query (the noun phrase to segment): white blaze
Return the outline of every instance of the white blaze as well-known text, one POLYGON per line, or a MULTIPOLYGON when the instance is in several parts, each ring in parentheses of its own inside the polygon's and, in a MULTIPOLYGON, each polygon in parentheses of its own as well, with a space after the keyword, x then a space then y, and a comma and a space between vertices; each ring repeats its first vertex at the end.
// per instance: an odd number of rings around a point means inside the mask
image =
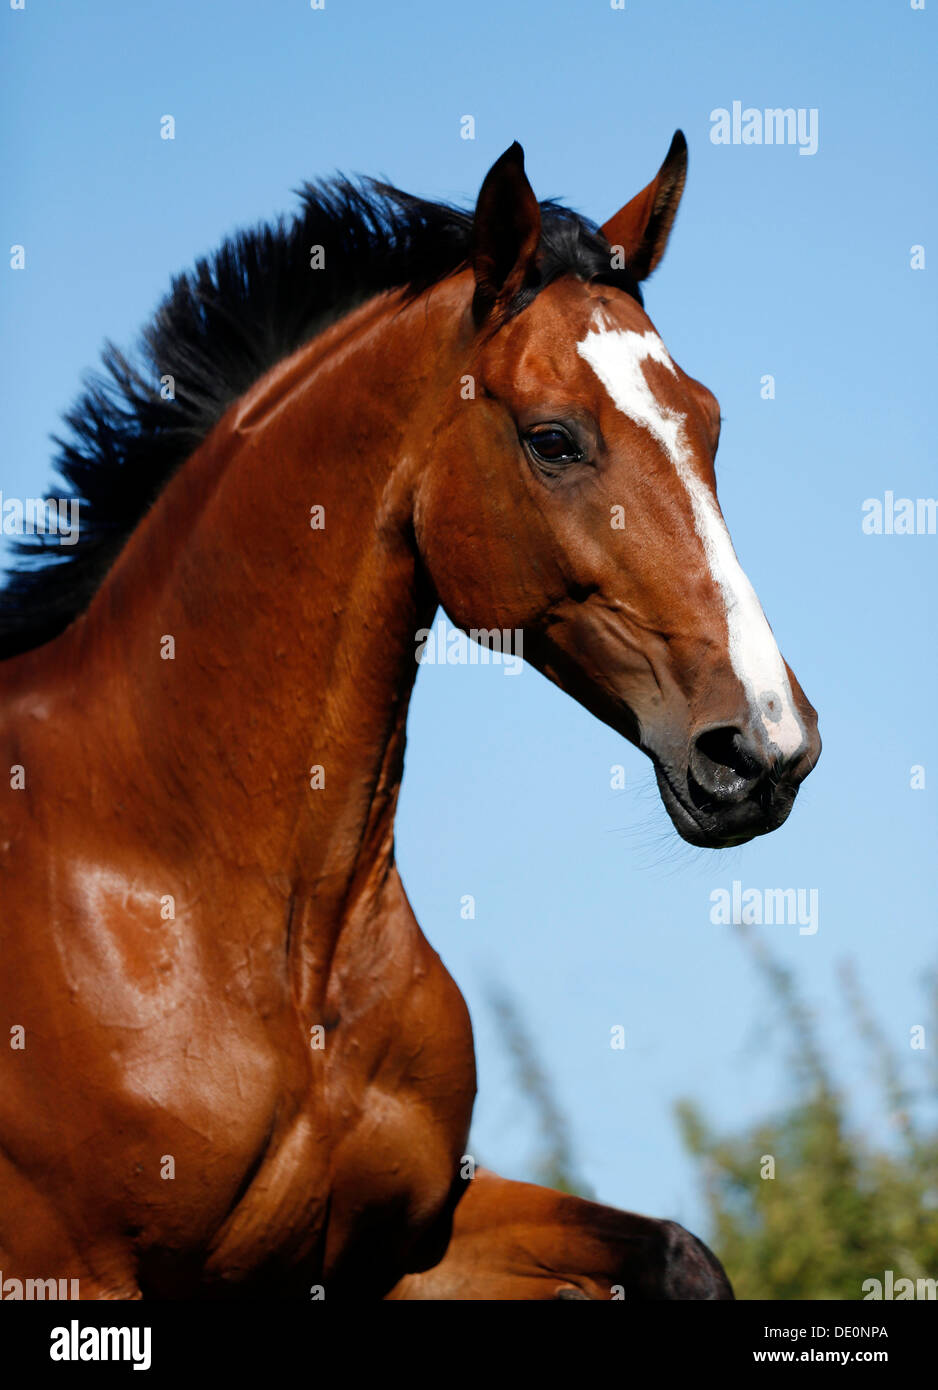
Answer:
POLYGON ((701 539, 712 577, 723 598, 727 625, 729 658, 755 718, 761 722, 768 742, 784 757, 793 754, 804 741, 804 729, 797 714, 782 658, 757 596, 737 558, 725 523, 709 488, 694 471, 683 414, 660 404, 650 388, 642 364, 650 358, 677 376, 673 362, 659 337, 652 330, 642 334, 612 327, 600 310, 589 333, 576 348, 597 374, 617 408, 648 431, 662 444, 690 498, 696 531, 701 539))

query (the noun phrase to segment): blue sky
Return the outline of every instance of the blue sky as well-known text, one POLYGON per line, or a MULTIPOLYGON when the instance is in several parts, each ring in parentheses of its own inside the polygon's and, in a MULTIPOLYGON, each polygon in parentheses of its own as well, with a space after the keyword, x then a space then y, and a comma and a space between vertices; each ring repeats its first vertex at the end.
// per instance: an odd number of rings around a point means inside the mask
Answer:
POLYGON ((320 12, 303 2, 133 5, 102 0, 64 7, 28 0, 25 12, 2 11, 3 246, 26 245, 27 270, 0 274, 3 445, 0 486, 7 495, 37 493, 49 480, 49 439, 106 337, 130 345, 174 273, 235 228, 293 208, 299 182, 338 170, 377 174, 420 194, 471 201, 490 162, 517 137, 538 196, 559 196, 601 222, 654 174, 678 125, 691 146, 688 188, 665 263, 647 287, 647 308, 675 359, 718 393, 725 418, 718 468, 721 500, 739 553, 787 657, 820 715, 825 754, 781 832, 728 854, 696 853, 675 840, 643 758, 531 670, 509 679, 496 667, 425 667, 416 686, 399 827, 399 862, 419 920, 467 995, 476 1025, 481 1087, 473 1141, 487 1162, 514 1176, 528 1172, 533 1136, 486 999, 490 980, 513 993, 571 1123, 580 1169, 603 1200, 701 1226, 703 1204, 671 1119, 674 1099, 691 1094, 721 1126, 738 1127, 780 1105, 788 1092, 773 1009, 733 931, 709 922, 711 890, 732 885, 818 889, 819 932, 805 937, 792 925, 758 929, 814 1001, 845 1080, 863 1088, 864 1074, 836 988, 836 963, 852 958, 884 1031, 905 1053, 910 1079, 923 1057, 908 1050, 909 1027, 923 1021, 922 972, 935 964, 935 536, 863 536, 860 506, 870 496, 935 497, 935 184, 934 13, 898 0, 824 4, 784 0, 627 0, 622 12, 599 0, 384 4, 329 0, 320 12), (711 143, 711 110, 743 106, 817 109, 818 151, 711 143), (175 116, 176 140, 159 139, 160 116, 175 116), (926 246, 926 269, 910 269, 911 246, 926 246), (626 1050, 609 1048, 612 1025, 625 1026, 626 1050), (610 790, 612 765, 625 765, 626 788, 610 790), (475 896, 475 921, 460 918, 462 894, 475 896), (910 788, 911 766, 925 765, 925 790, 910 788), (475 140, 460 138, 462 116, 475 117, 475 140), (763 375, 775 376, 775 400, 760 396, 763 375))

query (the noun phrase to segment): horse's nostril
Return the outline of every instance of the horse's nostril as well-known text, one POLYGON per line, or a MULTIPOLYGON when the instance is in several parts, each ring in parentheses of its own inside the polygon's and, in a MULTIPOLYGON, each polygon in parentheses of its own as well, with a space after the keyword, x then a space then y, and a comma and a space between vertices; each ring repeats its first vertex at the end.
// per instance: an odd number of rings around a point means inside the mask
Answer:
POLYGON ((727 768, 744 778, 753 778, 761 775, 763 768, 760 760, 754 750, 748 745, 744 735, 738 728, 728 726, 709 730, 697 737, 696 746, 698 752, 715 765, 727 768))
POLYGON ((721 801, 737 801, 747 797, 767 770, 758 753, 741 730, 734 726, 721 726, 705 730, 694 739, 689 762, 689 778, 692 796, 696 787, 704 797, 721 801))

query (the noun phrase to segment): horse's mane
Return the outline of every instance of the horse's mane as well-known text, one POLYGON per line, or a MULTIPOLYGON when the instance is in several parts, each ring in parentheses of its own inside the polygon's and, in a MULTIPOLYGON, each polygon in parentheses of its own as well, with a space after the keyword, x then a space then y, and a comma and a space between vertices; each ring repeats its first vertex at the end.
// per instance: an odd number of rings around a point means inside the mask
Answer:
MULTIPOLYGON (((88 379, 81 396, 65 418, 69 437, 56 438, 55 468, 66 486, 54 488, 56 497, 79 498, 79 541, 65 548, 41 533, 16 542, 16 563, 0 593, 0 661, 43 644, 65 629, 86 607, 130 534, 173 474, 207 436, 229 406, 274 365, 354 306, 383 291, 404 287, 415 296, 466 265, 473 214, 447 204, 423 200, 376 181, 339 179, 303 188, 298 216, 237 234, 172 282, 172 288, 144 332, 134 361, 108 342, 102 354, 104 372, 88 379), (175 400, 162 399, 159 384, 166 374, 173 377, 175 400), (311 269, 312 247, 324 248, 324 268, 311 269)), ((522 310, 542 286, 566 271, 615 284, 641 302, 640 290, 628 270, 610 269, 610 248, 593 223, 552 201, 542 203, 542 236, 539 286, 525 289, 512 309, 522 310)))

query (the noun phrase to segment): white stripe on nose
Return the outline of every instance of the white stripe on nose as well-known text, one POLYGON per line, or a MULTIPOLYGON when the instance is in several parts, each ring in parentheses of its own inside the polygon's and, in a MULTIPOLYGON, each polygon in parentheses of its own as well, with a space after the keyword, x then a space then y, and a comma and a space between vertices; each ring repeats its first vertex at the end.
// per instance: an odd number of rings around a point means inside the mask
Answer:
POLYGON ((778 648, 755 591, 739 563, 725 523, 711 491, 695 472, 683 414, 659 403, 650 388, 642 365, 647 359, 660 363, 674 376, 677 370, 659 337, 651 330, 643 334, 611 327, 602 311, 596 312, 591 330, 577 346, 578 353, 590 364, 618 410, 651 433, 665 449, 690 500, 696 530, 704 549, 710 572, 724 602, 730 663, 744 690, 754 720, 763 727, 767 741, 782 757, 791 757, 804 744, 805 730, 795 709, 788 676, 778 648))

